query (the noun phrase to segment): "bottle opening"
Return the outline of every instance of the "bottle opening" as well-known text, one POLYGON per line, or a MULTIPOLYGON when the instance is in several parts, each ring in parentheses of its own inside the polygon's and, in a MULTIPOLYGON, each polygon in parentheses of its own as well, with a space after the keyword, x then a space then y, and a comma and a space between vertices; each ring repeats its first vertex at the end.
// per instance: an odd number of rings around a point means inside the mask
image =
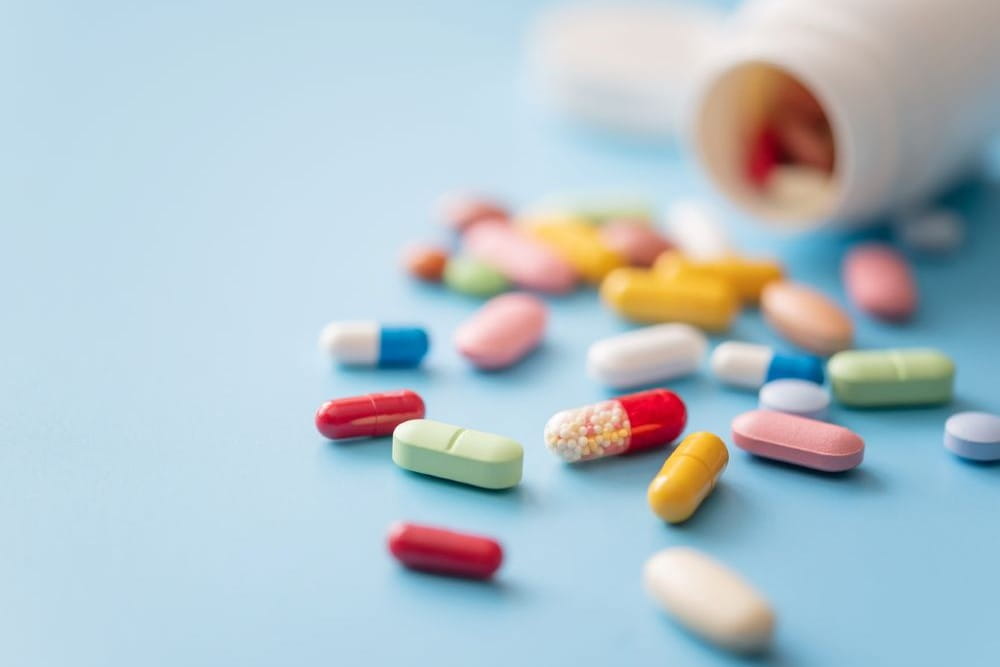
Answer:
POLYGON ((696 119, 696 140, 698 149, 712 177, 727 195, 759 217, 776 222, 789 229, 806 229, 831 216, 841 193, 835 132, 824 106, 810 89, 790 72, 768 63, 754 62, 742 64, 726 71, 711 84, 704 97, 696 119))

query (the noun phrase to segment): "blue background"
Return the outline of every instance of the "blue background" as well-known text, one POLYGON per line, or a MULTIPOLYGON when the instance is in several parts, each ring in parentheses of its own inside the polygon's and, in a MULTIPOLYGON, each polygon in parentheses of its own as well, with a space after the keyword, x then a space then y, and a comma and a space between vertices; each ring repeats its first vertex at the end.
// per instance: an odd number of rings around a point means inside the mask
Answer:
MULTIPOLYGON (((568 468, 545 451, 539 434, 550 413, 607 395, 584 375, 583 356, 590 341, 626 329, 587 290, 552 302, 552 322, 544 348, 508 373, 472 372, 449 345, 450 333, 476 302, 407 281, 396 265, 401 244, 438 236, 427 209, 438 192, 474 185, 523 203, 553 191, 629 187, 665 203, 680 195, 713 197, 675 147, 628 143, 558 122, 533 105, 523 89, 519 36, 539 6, 530 2, 199 3, 57 2, 8 3, 0 27, 4 143, 0 191, 0 341, 0 663, 13 666, 477 664, 677 665, 742 663, 684 635, 647 599, 638 582, 642 562, 660 548, 683 544, 702 549, 743 573, 772 599, 781 619, 775 649, 759 665, 996 665, 1000 467, 966 464, 941 447, 943 420, 960 409, 1000 410, 996 268, 1000 252, 998 169, 951 197, 970 220, 969 242, 955 258, 916 263, 924 303, 914 324, 894 328, 857 317, 860 346, 937 345, 955 357, 959 370, 955 404, 927 410, 836 411, 833 418, 863 434, 868 447, 863 467, 841 477, 752 460, 736 449, 721 485, 689 523, 671 528, 652 516, 644 492, 665 450, 568 468), (419 390, 433 417, 511 436, 526 444, 524 482, 512 492, 492 493, 405 473, 391 464, 389 439, 330 445, 313 430, 312 412, 325 398, 400 387, 419 390), (398 517, 494 534, 507 546, 508 559, 495 584, 469 583, 402 571, 384 552, 385 527, 398 517), (420 371, 334 371, 315 350, 319 328, 337 317, 426 322, 435 340, 432 355, 420 371)), ((774 239, 726 208, 736 238, 749 252, 780 252, 793 276, 841 296, 837 266, 848 240, 830 232, 805 239, 774 239)), ((756 401, 700 375, 670 384, 688 401, 691 427, 727 434, 730 420, 756 401)), ((755 312, 744 315, 730 336, 776 343, 755 312)))

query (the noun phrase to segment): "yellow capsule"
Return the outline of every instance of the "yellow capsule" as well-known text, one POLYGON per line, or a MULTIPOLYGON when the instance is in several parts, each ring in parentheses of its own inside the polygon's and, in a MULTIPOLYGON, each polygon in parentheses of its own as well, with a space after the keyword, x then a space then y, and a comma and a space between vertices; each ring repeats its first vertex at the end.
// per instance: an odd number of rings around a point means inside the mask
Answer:
POLYGON ((755 304, 759 302, 764 287, 768 284, 783 279, 783 271, 780 264, 772 260, 756 260, 733 255, 715 260, 701 261, 694 261, 675 251, 660 254, 654 265, 654 271, 666 279, 684 279, 700 277, 713 277, 728 281, 744 302, 755 304))
POLYGON ((727 448, 720 438, 710 432, 696 432, 685 437, 668 458, 648 488, 647 498, 652 511, 668 523, 680 523, 690 518, 702 502, 714 488, 729 459, 727 448))
POLYGON ((528 220, 522 228, 530 235, 549 247, 571 265, 582 278, 593 283, 599 282, 611 271, 626 264, 625 259, 602 242, 598 228, 582 220, 564 217, 555 219, 528 220))
POLYGON ((740 307, 738 296, 728 282, 719 278, 707 276, 689 277, 667 280, 654 271, 632 268, 620 268, 609 273, 601 284, 600 293, 605 303, 619 314, 634 321, 646 323, 670 322, 674 321, 687 323, 712 331, 726 330, 740 307))

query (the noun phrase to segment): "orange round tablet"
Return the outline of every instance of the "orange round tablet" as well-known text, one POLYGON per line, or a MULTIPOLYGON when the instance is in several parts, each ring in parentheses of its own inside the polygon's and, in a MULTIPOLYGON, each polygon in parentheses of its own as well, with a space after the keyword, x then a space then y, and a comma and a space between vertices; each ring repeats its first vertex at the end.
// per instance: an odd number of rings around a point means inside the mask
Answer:
POLYGON ((430 282, 441 282, 448 256, 447 252, 438 246, 420 244, 411 246, 404 251, 402 260, 405 269, 409 274, 418 279, 430 282))

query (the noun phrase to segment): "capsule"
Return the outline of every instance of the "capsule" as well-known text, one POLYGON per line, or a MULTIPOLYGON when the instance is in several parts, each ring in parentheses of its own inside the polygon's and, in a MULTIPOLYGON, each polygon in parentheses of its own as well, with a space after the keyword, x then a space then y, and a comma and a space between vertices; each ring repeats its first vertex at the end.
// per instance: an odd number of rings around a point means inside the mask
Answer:
POLYGON ((729 460, 728 451, 722 440, 714 434, 706 432, 696 432, 685 437, 668 458, 649 486, 647 494, 648 503, 655 514, 668 523, 680 523, 690 518, 707 496, 711 493, 729 460))
POLYGON ((583 407, 562 411, 551 416, 544 429, 544 441, 552 452, 569 463, 601 458, 664 445, 672 441, 682 432, 686 422, 686 408, 682 400, 673 392, 663 389, 655 389, 622 396, 583 407))
POLYGON ((577 276, 571 265, 547 247, 510 226, 492 222, 482 222, 469 229, 463 237, 463 249, 474 257, 496 268, 510 281, 523 288, 549 293, 566 293, 574 288, 577 276))
POLYGON ((664 278, 682 280, 692 277, 705 277, 718 278, 727 281, 743 301, 750 304, 758 303, 765 285, 782 279, 783 273, 781 265, 777 261, 746 258, 734 255, 703 261, 692 261, 678 252, 669 252, 661 255, 654 265, 654 270, 664 278))
POLYGON ((906 348, 908 349, 850 350, 836 354, 829 360, 827 368, 834 394, 838 401, 848 406, 865 407, 903 406, 946 403, 952 399, 955 368, 953 361, 940 351, 928 348, 906 348))
POLYGON ((503 552, 501 545, 496 540, 483 536, 457 532, 442 528, 403 522, 398 522, 390 526, 387 538, 388 549, 395 558, 408 568, 437 574, 478 579, 487 579, 493 576, 502 564, 503 552))
POLYGON ((756 410, 737 416, 732 423, 732 437, 735 444, 742 449, 757 456, 826 472, 840 472, 854 468, 862 463, 864 452, 864 442, 860 436, 846 428, 824 422, 795 415, 765 410, 756 410))
POLYGON ((317 411, 315 417, 316 428, 324 436, 333 440, 352 438, 370 438, 391 435, 396 426, 405 421, 425 417, 425 406, 421 396, 410 390, 398 390, 334 399, 323 403, 317 411))
POLYGON ((475 314, 457 329, 454 340, 458 351, 478 368, 486 370, 497 370, 513 365, 537 347, 543 338, 547 319, 547 308, 539 298, 527 293, 516 293, 498 296, 489 301, 475 314))
POLYGON ((521 481, 523 462, 523 449, 520 443, 502 436, 473 430, 427 419, 415 419, 401 423, 393 432, 392 459, 398 466, 411 471, 489 489, 501 489, 513 487, 521 481))
POLYGON ((626 318, 642 323, 683 322, 711 331, 718 331, 727 329, 739 310, 739 300, 731 286, 723 280, 704 277, 667 281, 653 271, 633 268, 620 268, 610 273, 601 284, 600 293, 603 300, 610 308, 626 318))
POLYGON ((523 226, 525 233, 547 246, 571 265, 581 278, 592 283, 598 283, 613 269, 623 266, 626 262, 622 256, 604 244, 597 229, 589 223, 572 219, 559 221, 544 221, 533 224, 529 223, 523 226))
POLYGON ((701 331, 686 324, 672 323, 646 327, 600 340, 589 346, 587 357, 587 368, 589 375, 606 386, 618 389, 633 388, 673 379, 695 372, 703 359, 708 345, 707 339, 701 331))
POLYGON ((768 346, 734 341, 728 341, 717 345, 710 358, 710 367, 716 378, 727 384, 748 389, 758 389, 767 382, 778 379, 789 378, 796 378, 810 381, 821 385, 824 381, 824 365, 822 359, 813 355, 797 353, 792 354, 778 353, 768 346))
POLYGON ((345 365, 399 367, 413 367, 419 365, 429 349, 429 337, 425 329, 419 327, 383 326, 376 322, 334 322, 327 325, 323 330, 320 337, 320 348, 336 361, 345 365))

